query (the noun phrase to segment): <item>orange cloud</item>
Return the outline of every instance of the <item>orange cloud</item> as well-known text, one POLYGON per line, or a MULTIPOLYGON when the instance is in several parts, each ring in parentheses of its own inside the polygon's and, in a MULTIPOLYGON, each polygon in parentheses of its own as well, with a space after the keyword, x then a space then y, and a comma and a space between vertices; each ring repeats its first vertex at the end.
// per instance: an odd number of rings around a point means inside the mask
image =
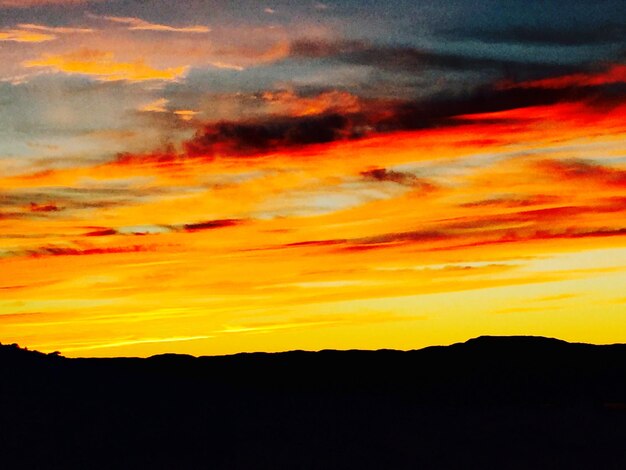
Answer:
POLYGON ((50 256, 80 256, 114 254, 133 253, 150 250, 150 247, 139 245, 131 245, 133 246, 115 247, 107 247, 101 248, 97 247, 83 248, 60 247, 54 246, 42 247, 35 250, 28 251, 26 254, 36 258, 50 256))
MULTIPOLYGON (((201 331, 212 343, 188 345, 195 354, 230 352, 234 349, 287 349, 295 347, 373 347, 383 333, 385 346, 413 348, 416 336, 431 344, 465 323, 482 332, 507 327, 506 332, 541 333, 589 340, 589 312, 624 284, 626 259, 626 180, 622 161, 626 130, 622 108, 598 109, 591 103, 567 103, 470 115, 447 124, 398 132, 382 130, 360 139, 321 140, 313 146, 266 146, 254 159, 231 153, 209 158, 191 158, 182 145, 179 153, 169 149, 144 155, 122 155, 115 162, 0 178, 2 210, 14 215, 0 221, 0 285, 5 287, 0 303, 8 340, 63 350, 80 341, 110 344, 110 331, 124 331, 139 338, 194 337, 201 331), (563 316, 541 323, 519 314, 523 325, 502 324, 491 314, 519 299, 550 298, 551 316, 567 301, 563 316), (380 323, 374 332, 366 326, 389 311, 424 319, 424 329, 415 323, 380 323), (598 292, 582 305, 554 293, 582 289, 598 292), (233 345, 233 332, 239 332, 242 340, 233 345), (60 210, 36 210, 54 204, 60 210), (336 334, 337 344, 323 343, 336 334)), ((233 126, 222 128, 222 140, 254 138, 284 122, 273 116, 265 127, 233 126)), ((590 312, 605 326, 598 338, 611 341, 623 320, 622 303, 614 311, 590 312)), ((150 354, 170 347, 146 342, 152 346, 123 345, 124 350, 101 350, 102 354, 150 354)), ((300 112, 300 98, 278 97, 275 106, 300 112)), ((290 118, 308 131, 324 121, 290 118)), ((152 102, 153 110, 166 109, 166 103, 152 102)), ((522 312, 538 306, 533 305, 515 304, 522 312)), ((284 131, 292 143, 295 138, 291 126, 284 131)))
POLYGON ((166 106, 170 101, 164 98, 160 98, 145 105, 139 108, 139 111, 144 112, 155 112, 160 113, 167 112, 166 106))
POLYGON ((16 28, 0 30, 0 41, 6 41, 30 43, 36 43, 52 41, 58 38, 57 34, 75 34, 92 33, 93 29, 83 28, 61 27, 53 27, 42 25, 26 23, 20 24, 16 28))
POLYGON ((124 80, 128 81, 173 80, 180 78, 187 70, 186 66, 163 69, 153 68, 140 59, 130 62, 120 62, 116 61, 113 53, 96 50, 84 49, 71 53, 56 55, 45 55, 37 59, 26 61, 22 64, 28 68, 36 67, 45 68, 55 71, 68 73, 88 75, 104 81, 111 81, 124 80))
POLYGON ((349 93, 335 90, 308 97, 298 95, 292 91, 286 90, 274 92, 269 91, 262 94, 262 99, 274 107, 278 113, 297 117, 315 115, 335 111, 343 113, 355 113, 361 111, 362 107, 361 100, 356 96, 349 93))
POLYGON ((26 24, 19 24, 18 27, 22 29, 41 31, 63 34, 90 33, 94 32, 94 30, 90 28, 66 27, 54 27, 36 24, 24 23, 26 24))
POLYGON ((57 39, 55 35, 42 32, 26 30, 24 29, 10 29, 6 30, 0 30, 0 41, 24 42, 27 43, 36 43, 50 41, 57 39))
POLYGON ((184 121, 190 121, 194 119, 194 118, 198 113, 198 111, 181 109, 182 110, 176 110, 175 109, 174 114, 184 121))

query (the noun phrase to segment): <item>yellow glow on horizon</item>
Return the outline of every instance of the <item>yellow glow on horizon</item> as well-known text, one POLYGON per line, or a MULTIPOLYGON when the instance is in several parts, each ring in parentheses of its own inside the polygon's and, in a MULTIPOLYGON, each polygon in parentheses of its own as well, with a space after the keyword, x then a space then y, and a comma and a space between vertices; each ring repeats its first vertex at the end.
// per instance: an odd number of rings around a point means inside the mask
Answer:
MULTIPOLYGON (((170 158, 148 155, 96 165, 1 177, 0 184, 23 197, 24 218, 0 221, 0 322, 4 340, 47 351, 58 350, 67 355, 150 355, 172 350, 199 355, 261 350, 380 348, 408 349, 454 342, 484 334, 536 334, 576 341, 607 343, 623 341, 626 307, 621 291, 626 282, 626 166, 622 163, 626 126, 619 109, 603 115, 585 114, 585 105, 557 105, 475 117, 456 127, 399 133, 254 157, 170 158), (53 187, 47 200, 31 206, 26 195, 53 187), (506 124, 515 114, 523 114, 522 124, 506 124), (383 151, 385 168, 379 168, 383 151)), ((156 111, 167 104, 160 100, 149 105, 156 111)))

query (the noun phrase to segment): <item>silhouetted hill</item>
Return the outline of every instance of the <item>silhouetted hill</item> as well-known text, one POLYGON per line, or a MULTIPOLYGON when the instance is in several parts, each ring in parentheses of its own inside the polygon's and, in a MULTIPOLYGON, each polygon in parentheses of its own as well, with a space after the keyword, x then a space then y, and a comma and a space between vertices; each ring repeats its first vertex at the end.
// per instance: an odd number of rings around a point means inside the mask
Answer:
POLYGON ((14 345, 0 347, 0 458, 12 468, 375 468, 626 468, 626 345, 595 346, 537 337, 482 337, 445 347, 431 347, 414 351, 337 351, 236 354, 232 356, 207 357, 167 354, 147 358, 75 359, 23 350, 14 345))

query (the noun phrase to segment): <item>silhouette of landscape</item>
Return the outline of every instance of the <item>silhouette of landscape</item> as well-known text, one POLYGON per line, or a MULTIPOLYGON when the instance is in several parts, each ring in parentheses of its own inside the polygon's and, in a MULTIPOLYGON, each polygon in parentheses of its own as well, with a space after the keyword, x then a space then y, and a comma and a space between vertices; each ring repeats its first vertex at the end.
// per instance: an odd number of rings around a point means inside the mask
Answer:
POLYGON ((10 468, 290 468, 296 469, 363 468, 577 468, 626 469, 626 345, 587 345, 539 337, 479 337, 460 344, 402 352, 393 350, 257 353, 212 357, 166 354, 145 358, 75 359, 23 349, 15 345, 0 345, 1 460, 10 468))

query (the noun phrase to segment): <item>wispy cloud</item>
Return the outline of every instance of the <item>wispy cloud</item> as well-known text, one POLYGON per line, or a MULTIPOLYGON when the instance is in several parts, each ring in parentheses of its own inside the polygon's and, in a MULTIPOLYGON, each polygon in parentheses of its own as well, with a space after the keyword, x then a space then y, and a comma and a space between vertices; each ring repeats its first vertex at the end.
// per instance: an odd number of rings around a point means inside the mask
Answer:
POLYGON ((139 18, 131 17, 105 16, 90 15, 91 18, 100 19, 127 26, 129 30, 136 31, 152 31, 161 32, 184 33, 207 33, 211 31, 210 27, 200 25, 177 27, 169 25, 154 23, 149 22, 139 18))
POLYGON ((626 83, 626 65, 620 64, 614 64, 609 66, 605 70, 594 72, 584 72, 558 76, 516 83, 509 81, 502 82, 499 87, 503 89, 517 88, 528 89, 532 88, 549 89, 559 89, 577 87, 595 87, 620 83, 626 83))
POLYGON ((18 25, 20 29, 49 32, 49 33, 66 34, 79 34, 92 33, 96 30, 90 28, 74 27, 60 27, 43 25, 39 24, 23 23, 18 25))
POLYGON ((35 30, 23 29, 5 29, 0 31, 0 41, 22 42, 27 43, 35 43, 51 41, 57 38, 55 35, 35 30))
POLYGON ((89 28, 69 27, 55 27, 37 24, 21 23, 14 28, 6 29, 0 29, 0 41, 10 42, 31 43, 39 43, 53 41, 59 38, 59 35, 68 35, 92 33, 95 31, 89 28))
POLYGON ((383 168, 375 168, 361 172, 361 174, 366 180, 370 181, 391 182, 405 186, 416 187, 427 187, 432 188, 431 184, 419 178, 414 174, 406 172, 402 172, 383 168))
POLYGON ((101 0, 0 0, 0 6, 4 7, 19 8, 26 8, 51 5, 51 6, 58 5, 78 5, 83 4, 88 2, 92 2, 103 1, 101 0))
POLYGON ((87 344, 74 345, 70 344, 68 346, 60 345, 59 346, 62 352, 71 352, 86 351, 109 348, 118 348, 126 346, 130 346, 146 344, 173 343, 180 342, 206 340, 215 337, 210 335, 198 335, 194 336, 163 337, 128 339, 122 339, 115 341, 111 341, 91 342, 87 344))
POLYGON ((626 281, 626 99, 622 27, 614 23, 626 9, 619 1, 585 16, 586 2, 571 4, 572 15, 548 24, 532 10, 506 18, 490 4, 477 17, 467 1, 446 5, 446 14, 380 2, 277 6, 269 2, 188 2, 183 10, 166 1, 97 3, 89 15, 78 1, 1 1, 32 7, 3 11, 0 54, 0 303, 7 340, 75 353, 151 355, 168 349, 213 354, 250 350, 338 347, 412 347, 464 339, 459 334, 549 334, 575 340, 614 338, 622 322, 624 303, 606 304, 626 281), (550 322, 538 321, 540 311, 549 310, 550 322), (506 308, 512 315, 491 315, 506 308))
POLYGON ((147 104, 139 108, 139 111, 144 112, 159 112, 157 113, 167 112, 166 104, 168 104, 169 100, 165 98, 160 98, 147 104))

